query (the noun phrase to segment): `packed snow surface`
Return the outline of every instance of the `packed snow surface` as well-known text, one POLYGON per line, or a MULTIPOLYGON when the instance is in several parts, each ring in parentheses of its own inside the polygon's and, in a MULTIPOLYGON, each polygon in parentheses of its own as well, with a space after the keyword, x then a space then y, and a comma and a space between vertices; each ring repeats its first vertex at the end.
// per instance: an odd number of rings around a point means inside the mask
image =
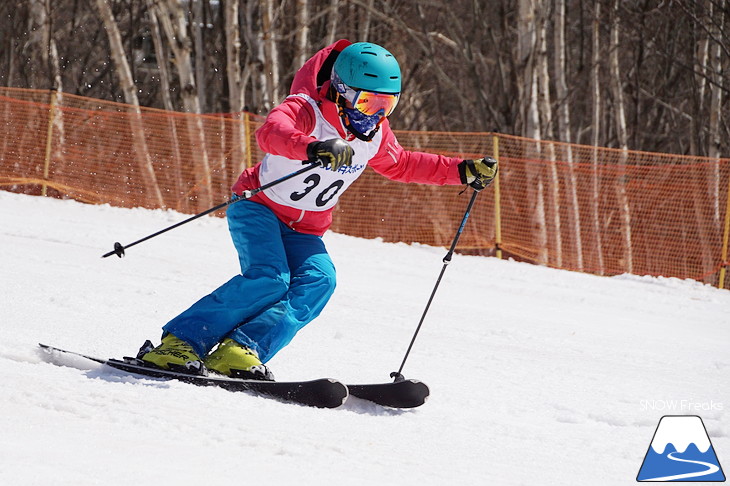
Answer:
MULTIPOLYGON (((324 484, 353 485, 572 485, 633 484, 662 415, 701 415, 722 466, 730 467, 730 292, 691 281, 639 276, 598 277, 491 258, 454 255, 403 372, 428 383, 432 395, 424 407, 397 411, 352 398, 339 409, 310 408, 253 395, 133 376, 85 360, 47 356, 37 348, 40 342, 105 358, 134 354, 146 338, 157 342, 165 322, 239 271, 224 219, 206 217, 127 250, 126 258, 99 258, 118 241, 127 244, 187 217, 176 212, 115 208, 0 192, 0 370, 0 485, 324 484)), ((338 288, 325 312, 269 363, 279 380, 333 377, 349 382, 385 382, 397 370, 441 269, 445 248, 386 243, 329 233, 323 237, 338 269, 338 288)))

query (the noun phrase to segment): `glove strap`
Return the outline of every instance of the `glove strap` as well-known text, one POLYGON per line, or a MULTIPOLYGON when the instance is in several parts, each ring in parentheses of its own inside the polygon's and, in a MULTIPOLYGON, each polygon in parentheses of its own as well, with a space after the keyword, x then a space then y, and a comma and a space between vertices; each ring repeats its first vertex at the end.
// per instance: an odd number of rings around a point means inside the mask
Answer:
POLYGON ((462 163, 458 165, 459 172, 460 178, 462 183, 466 184, 470 184, 469 180, 470 176, 476 179, 476 170, 474 160, 470 159, 465 159, 462 163))

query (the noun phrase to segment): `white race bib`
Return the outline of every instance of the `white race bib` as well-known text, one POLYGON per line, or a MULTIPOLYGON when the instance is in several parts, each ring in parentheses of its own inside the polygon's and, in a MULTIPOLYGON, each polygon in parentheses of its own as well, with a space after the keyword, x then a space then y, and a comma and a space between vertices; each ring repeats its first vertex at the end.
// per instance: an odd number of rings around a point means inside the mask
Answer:
MULTIPOLYGON (((368 163, 378 152, 382 139, 382 133, 378 132, 370 143, 361 140, 345 141, 353 148, 354 152, 351 166, 345 166, 336 171, 322 167, 315 169, 276 185, 264 191, 270 199, 279 204, 307 211, 323 211, 334 207, 340 195, 361 175, 368 163)), ((289 159, 282 156, 267 154, 262 161, 259 171, 260 184, 264 185, 279 179, 300 169, 305 165, 302 161, 289 159)), ((315 101, 309 96, 302 94, 295 94, 309 102, 315 112, 316 124, 310 136, 322 141, 340 137, 336 128, 326 121, 315 101)))

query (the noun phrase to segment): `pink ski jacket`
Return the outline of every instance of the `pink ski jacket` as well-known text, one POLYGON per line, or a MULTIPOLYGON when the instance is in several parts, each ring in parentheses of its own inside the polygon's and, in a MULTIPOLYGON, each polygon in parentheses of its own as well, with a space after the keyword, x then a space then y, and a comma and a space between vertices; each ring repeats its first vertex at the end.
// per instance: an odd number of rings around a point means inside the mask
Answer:
MULTIPOLYGON (((352 42, 341 40, 316 53, 295 75, 289 96, 269 113, 264 123, 255 133, 260 148, 269 155, 255 166, 244 171, 232 188, 234 193, 240 195, 245 191, 261 186, 262 164, 281 163, 282 157, 294 161, 307 161, 307 145, 317 140, 312 134, 323 131, 316 124, 329 123, 328 132, 335 132, 348 143, 362 143, 347 133, 339 116, 337 105, 326 98, 332 66, 338 54, 352 42), (321 114, 314 113, 317 106, 321 114)), ((394 181, 441 185, 457 185, 462 183, 459 173, 458 165, 462 159, 404 150, 397 141, 386 118, 380 126, 380 133, 370 144, 379 144, 378 148, 370 146, 376 154, 366 162, 374 171, 394 181)), ((267 206, 283 222, 296 231, 310 234, 323 235, 331 224, 333 207, 319 211, 301 205, 293 200, 284 204, 273 200, 266 194, 270 189, 254 195, 251 200, 267 206)), ((298 183, 305 187, 306 173, 298 183)), ((292 179, 291 184, 296 184, 298 179, 292 179)))

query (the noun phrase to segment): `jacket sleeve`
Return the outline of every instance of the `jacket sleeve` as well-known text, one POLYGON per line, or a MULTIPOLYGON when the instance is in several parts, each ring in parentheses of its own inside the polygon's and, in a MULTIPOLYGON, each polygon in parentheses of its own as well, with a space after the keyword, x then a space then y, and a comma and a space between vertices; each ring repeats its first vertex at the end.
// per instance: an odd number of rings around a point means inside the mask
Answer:
POLYGON ((289 97, 269 113, 264 123, 255 133, 258 144, 264 152, 282 156, 295 160, 307 160, 307 145, 317 139, 308 135, 314 130, 316 121, 312 108, 307 101, 299 97, 289 97))
POLYGON ((379 151, 368 163, 376 172, 392 180, 402 182, 410 182, 435 185, 457 185, 462 184, 458 166, 462 159, 428 153, 407 151, 399 144, 386 119, 381 127, 383 138, 379 151))

